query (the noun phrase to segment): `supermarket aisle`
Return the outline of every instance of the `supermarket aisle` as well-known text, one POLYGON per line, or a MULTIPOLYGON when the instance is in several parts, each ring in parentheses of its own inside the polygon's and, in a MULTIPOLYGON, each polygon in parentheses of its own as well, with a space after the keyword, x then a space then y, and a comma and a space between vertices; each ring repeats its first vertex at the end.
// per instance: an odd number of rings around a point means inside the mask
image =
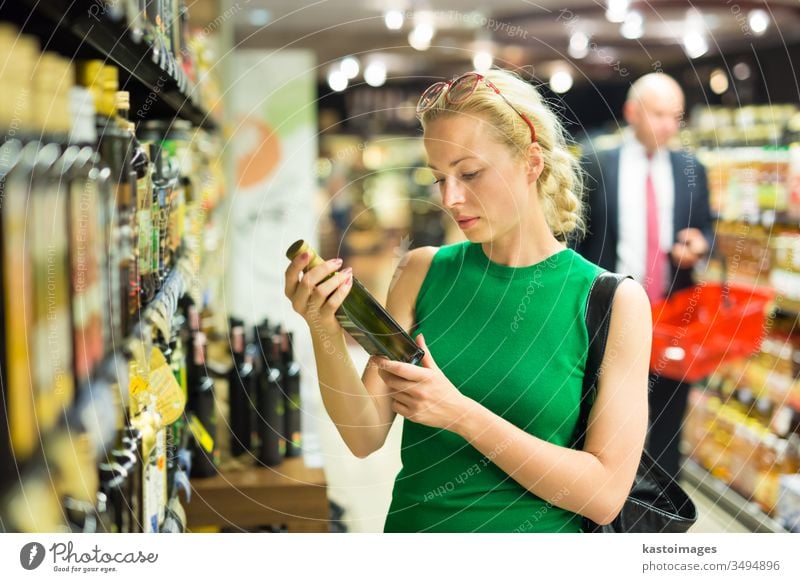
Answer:
POLYGON ((714 504, 710 499, 698 491, 696 487, 685 481, 680 484, 695 503, 698 513, 698 519, 696 524, 691 529, 689 533, 750 533, 750 530, 745 527, 730 514, 714 504))

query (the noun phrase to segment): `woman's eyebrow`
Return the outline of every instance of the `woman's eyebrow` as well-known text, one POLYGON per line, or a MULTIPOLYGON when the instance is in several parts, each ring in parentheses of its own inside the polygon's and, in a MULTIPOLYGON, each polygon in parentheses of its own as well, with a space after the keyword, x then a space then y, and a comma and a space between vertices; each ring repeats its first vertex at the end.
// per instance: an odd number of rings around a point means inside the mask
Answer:
MULTIPOLYGON (((452 167, 463 161, 467 159, 472 159, 476 157, 474 156, 465 156, 463 157, 458 159, 450 163, 449 166, 452 167)), ((428 163, 428 167, 434 171, 438 171, 438 169, 434 166, 432 164, 428 163)))

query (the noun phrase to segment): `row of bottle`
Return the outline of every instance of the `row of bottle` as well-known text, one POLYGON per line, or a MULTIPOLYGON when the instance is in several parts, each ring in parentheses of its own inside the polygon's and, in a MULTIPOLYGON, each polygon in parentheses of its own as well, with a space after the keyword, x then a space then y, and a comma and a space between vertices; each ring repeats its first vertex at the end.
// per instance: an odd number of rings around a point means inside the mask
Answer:
POLYGON ((94 385, 86 406, 77 405, 69 412, 67 424, 44 436, 40 462, 26 465, 0 498, 0 519, 6 531, 69 531, 122 533, 137 532, 182 531, 186 525, 179 493, 189 500, 189 475, 195 460, 201 467, 205 460, 197 455, 193 425, 206 403, 203 376, 205 366, 196 349, 204 341, 195 307, 189 298, 184 297, 180 314, 176 316, 169 342, 159 336, 156 342, 144 337, 128 342, 130 360, 120 373, 120 384, 112 388, 94 385), (91 429, 94 423, 111 424, 109 435, 99 436, 91 429))
POLYGON ((800 143, 788 146, 740 147, 700 149, 698 155, 708 172, 709 193, 711 210, 725 220, 741 220, 752 224, 793 223, 800 217, 800 143))
POLYGON ((98 502, 94 508, 107 532, 142 532, 146 533, 183 531, 186 522, 180 499, 190 499, 189 476, 203 476, 215 471, 219 461, 215 439, 215 417, 214 384, 208 373, 206 336, 201 329, 199 313, 190 298, 184 296, 169 342, 160 338, 154 345, 136 344, 130 365, 127 403, 122 406, 126 414, 120 419, 116 442, 99 464, 98 502))
POLYGON ((128 119, 129 100, 126 92, 117 91, 117 70, 97 60, 79 64, 76 71, 71 62, 51 53, 39 53, 36 40, 0 23, 0 58, 8 64, 0 73, 0 83, 9 89, 11 101, 0 108, 0 128, 4 133, 0 149, 0 186, 4 203, 0 223, 0 243, 2 250, 2 361, 9 444, 18 463, 29 457, 38 444, 39 434, 50 430, 70 405, 76 392, 88 385, 104 357, 119 350, 141 316, 143 308, 156 295, 181 250, 187 211, 188 176, 193 172, 186 166, 188 130, 160 122, 145 124, 140 144, 128 119))
POLYGON ((172 67, 181 69, 192 81, 195 77, 194 56, 190 49, 188 8, 185 0, 126 0, 122 1, 94 0, 89 10, 89 16, 100 22, 105 16, 114 21, 121 21, 135 42, 143 41, 153 48, 154 58, 165 59, 161 66, 174 77, 178 73, 171 71, 172 67))
POLYGON ((704 108, 693 113, 693 128, 687 137, 698 146, 698 155, 708 171, 711 209, 724 220, 771 224, 775 222, 794 224, 800 216, 800 116, 795 105, 770 105, 757 107, 727 108, 704 108))
POLYGON ((774 516, 780 497, 780 480, 782 475, 795 475, 800 469, 800 424, 794 427, 794 431, 782 439, 742 408, 746 406, 733 395, 725 399, 711 391, 692 389, 683 431, 683 441, 691 457, 695 459, 715 477, 728 484, 739 493, 757 503, 763 511, 774 516))
POLYGON ((248 453, 254 455, 258 463, 265 466, 274 466, 280 464, 284 457, 295 457, 301 454, 300 399, 300 366, 295 360, 293 346, 293 334, 270 326, 267 320, 254 327, 249 342, 242 319, 230 318, 230 341, 233 364, 228 376, 231 441, 231 455, 235 457, 248 453))
POLYGON ((768 286, 775 290, 778 304, 784 309, 797 311, 800 307, 800 229, 786 225, 768 227, 740 222, 717 221, 716 226, 714 255, 709 264, 708 277, 747 285, 768 286))

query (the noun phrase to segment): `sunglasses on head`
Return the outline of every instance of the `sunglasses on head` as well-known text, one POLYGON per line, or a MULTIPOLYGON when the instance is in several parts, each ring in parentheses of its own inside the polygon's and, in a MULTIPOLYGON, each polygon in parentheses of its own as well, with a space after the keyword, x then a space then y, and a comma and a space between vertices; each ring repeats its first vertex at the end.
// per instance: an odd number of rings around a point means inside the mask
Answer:
POLYGON ((459 104, 471 96, 482 81, 499 96, 523 119, 530 129, 532 142, 536 142, 536 132, 533 124, 527 116, 516 108, 501 92, 496 85, 479 73, 469 72, 449 81, 440 81, 427 88, 422 94, 416 106, 416 114, 420 115, 432 108, 444 92, 447 104, 459 104))

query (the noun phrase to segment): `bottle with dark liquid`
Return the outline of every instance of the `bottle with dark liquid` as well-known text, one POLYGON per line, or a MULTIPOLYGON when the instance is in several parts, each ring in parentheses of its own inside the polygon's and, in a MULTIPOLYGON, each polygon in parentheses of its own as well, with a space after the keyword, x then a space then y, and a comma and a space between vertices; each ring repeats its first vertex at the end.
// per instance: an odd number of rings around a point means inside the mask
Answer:
POLYGON ((251 379, 253 372, 253 366, 246 358, 244 323, 240 320, 231 317, 231 344, 233 359, 233 365, 228 376, 231 437, 231 455, 237 456, 250 450, 252 429, 251 424, 251 379))
MULTIPOLYGON (((352 288, 336 313, 336 317, 344 329, 371 355, 383 356, 389 359, 414 364, 419 363, 424 355, 424 351, 419 348, 410 336, 391 316, 354 276, 352 288)), ((325 261, 302 240, 298 240, 287 250, 286 255, 290 260, 305 252, 310 254, 311 260, 305 270, 310 270, 325 261)))
POLYGON ((281 464, 285 449, 285 441, 283 441, 283 406, 281 384, 281 371, 273 355, 272 332, 266 323, 255 328, 257 341, 260 347, 261 356, 257 388, 257 409, 256 420, 259 439, 258 462, 264 466, 275 466, 281 464))
POLYGON ((293 352, 293 334, 288 332, 281 332, 281 351, 283 362, 283 379, 285 406, 284 405, 285 416, 284 420, 285 428, 284 433, 286 437, 286 457, 295 457, 300 455, 302 443, 300 419, 300 365, 295 360, 293 352))
POLYGON ((193 362, 189 369, 188 382, 189 400, 187 406, 190 410, 189 425, 195 438, 194 444, 192 448, 192 477, 209 477, 217 474, 218 457, 219 453, 216 444, 216 414, 214 381, 208 374, 206 366, 206 335, 200 331, 195 331, 193 341, 193 362))

